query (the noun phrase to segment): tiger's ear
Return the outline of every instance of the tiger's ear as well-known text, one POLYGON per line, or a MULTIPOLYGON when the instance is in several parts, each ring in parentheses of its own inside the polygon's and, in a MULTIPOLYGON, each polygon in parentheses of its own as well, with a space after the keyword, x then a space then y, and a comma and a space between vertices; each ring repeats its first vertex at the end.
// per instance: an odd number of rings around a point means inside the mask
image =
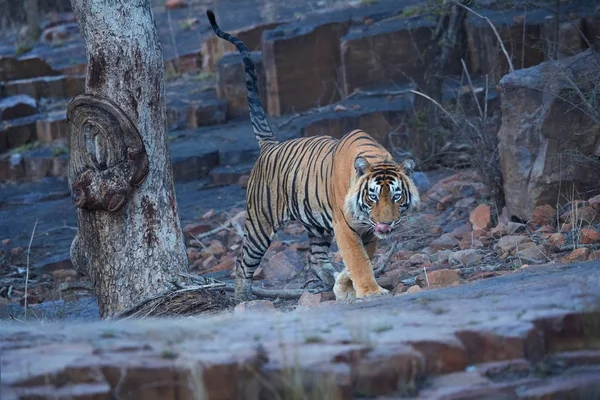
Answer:
POLYGON ((400 165, 404 171, 404 172, 407 176, 411 176, 414 171, 416 164, 414 160, 410 158, 407 158, 402 161, 400 165))
POLYGON ((354 162, 354 167, 356 171, 358 176, 361 176, 366 173, 370 169, 370 165, 366 159, 362 157, 357 157, 354 162))

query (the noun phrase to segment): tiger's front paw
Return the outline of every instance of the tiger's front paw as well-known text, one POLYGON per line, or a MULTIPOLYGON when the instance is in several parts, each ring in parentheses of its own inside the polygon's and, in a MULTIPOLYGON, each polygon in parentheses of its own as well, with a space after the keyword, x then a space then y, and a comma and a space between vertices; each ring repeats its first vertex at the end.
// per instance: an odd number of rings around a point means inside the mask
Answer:
POLYGON ((339 273, 336 276, 335 284, 333 288, 334 296, 335 294, 336 301, 345 300, 352 300, 356 298, 356 292, 353 285, 350 275, 347 270, 344 270, 339 273))
POLYGON ((357 290, 357 298, 362 298, 366 297, 382 295, 386 295, 390 294, 390 291, 378 285, 375 286, 377 287, 367 289, 365 290, 357 290))

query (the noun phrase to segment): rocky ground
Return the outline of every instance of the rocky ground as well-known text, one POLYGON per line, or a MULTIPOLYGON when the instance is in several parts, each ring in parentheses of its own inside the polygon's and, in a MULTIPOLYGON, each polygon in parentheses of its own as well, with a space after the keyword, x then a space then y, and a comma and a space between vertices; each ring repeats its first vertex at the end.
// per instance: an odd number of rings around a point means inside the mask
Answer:
MULTIPOLYGON (((73 269, 68 252, 78 224, 65 176, 68 163, 66 104, 84 90, 86 65, 83 44, 70 14, 55 14, 45 21, 41 44, 24 49, 16 36, 6 36, 0 44, 0 228, 0 348, 3 354, 0 396, 6 398, 194 398, 204 391, 209 399, 250 398, 368 398, 479 399, 598 398, 600 372, 597 269, 600 256, 600 196, 572 194, 538 201, 551 184, 592 175, 549 170, 557 164, 538 147, 568 152, 565 124, 575 131, 593 132, 586 119, 555 103, 562 92, 539 99, 527 90, 533 81, 539 90, 556 73, 550 67, 521 69, 497 87, 518 105, 505 114, 513 124, 503 122, 503 153, 519 156, 504 179, 514 196, 506 199, 513 212, 498 208, 464 147, 445 149, 461 168, 431 168, 414 176, 424 202, 421 211, 407 217, 397 237, 381 243, 374 260, 379 282, 396 296, 335 304, 332 292, 306 293, 297 299, 270 298, 237 305, 223 301, 220 315, 173 320, 101 322, 89 280, 73 269), (532 129, 529 109, 547 110, 532 129), (544 164, 547 181, 529 180, 544 164)), ((170 1, 152 0, 164 54, 169 140, 179 213, 186 240, 190 274, 230 284, 241 244, 247 176, 259 151, 247 118, 244 83, 239 58, 213 37, 203 11, 212 6, 225 30, 235 29, 254 51, 261 94, 280 139, 323 134, 338 136, 356 127, 367 130, 400 158, 410 149, 425 151, 427 140, 412 124, 424 123, 422 116, 413 114, 414 99, 405 75, 419 80, 424 69, 412 47, 427 46, 432 10, 419 1, 307 1, 291 4, 262 0, 170 1), (389 52, 389 42, 409 45, 409 52, 389 52), (306 54, 339 54, 339 61, 326 56, 310 59, 306 54), (272 52, 263 59, 260 34, 272 52), (269 92, 264 85, 268 73, 276 77, 269 92), (368 61, 370 74, 362 73, 368 61)), ((479 1, 474 7, 499 26, 502 36, 528 39, 516 47, 515 66, 526 68, 558 55, 582 54, 600 30, 595 3, 586 1, 563 4, 571 19, 554 29, 554 15, 544 2, 525 2, 479 1), (547 46, 558 31, 559 46, 547 46)), ((507 74, 488 23, 470 13, 464 24, 469 44, 468 70, 472 71, 475 90, 453 76, 445 80, 442 104, 477 116, 473 96, 488 107, 490 132, 498 132, 500 105, 497 91, 481 83, 507 74)), ((276 237, 255 277, 254 286, 274 290, 298 290, 313 278, 305 269, 308 241, 299 224, 289 223, 276 237)), ((555 65, 577 64, 569 78, 589 77, 584 62, 574 63, 569 59, 555 65)), ((575 149, 582 154, 598 146, 591 133, 575 149)), ((342 264, 335 243, 330 254, 339 269, 342 264)), ((232 293, 218 289, 214 293, 224 298, 232 293)), ((580 60, 594 60, 588 51, 580 60)))
MULTIPOLYGON (((378 250, 375 265, 385 269, 378 279, 381 285, 398 294, 426 290, 509 274, 535 264, 579 262, 600 259, 600 235, 597 215, 600 208, 600 197, 571 203, 557 211, 551 205, 537 207, 533 221, 526 223, 502 220, 488 202, 487 190, 474 171, 439 170, 424 174, 419 172, 415 178, 423 194, 424 206, 419 213, 407 218, 403 231, 396 239, 385 241, 378 250)), ((0 252, 2 270, 0 292, 5 306, 0 309, 3 317, 22 318, 25 295, 25 285, 27 280, 28 303, 33 306, 30 314, 45 318, 90 318, 94 311, 94 301, 68 302, 92 296, 90 282, 71 268, 68 251, 76 228, 76 215, 64 181, 49 178, 37 183, 4 187, 0 198, 1 210, 0 226, 4 235, 0 252), (27 266, 29 240, 32 248, 27 266), (77 304, 90 308, 78 311, 77 304)), ((240 251, 244 213, 243 175, 240 184, 213 187, 206 180, 177 183, 176 188, 180 214, 185 234, 191 273, 227 282, 232 280, 235 259, 240 251)), ((305 233, 297 223, 288 224, 273 243, 255 277, 255 285, 271 289, 300 289, 312 275, 303 269, 308 245, 305 233)), ((303 297, 299 303, 331 300, 331 293, 303 297)), ((275 301, 275 306, 292 309, 297 302, 275 301)), ((334 244, 331 255, 341 269, 341 261, 334 244)))
POLYGON ((265 300, 246 303, 232 314, 179 319, 111 321, 88 323, 45 322, 41 333, 39 323, 7 322, 0 331, 3 370, 0 391, 3 400, 34 398, 108 399, 113 398, 160 399, 327 399, 492 399, 515 400, 552 399, 597 399, 600 395, 600 353, 597 349, 600 336, 597 261, 559 266, 548 264, 526 268, 508 275, 458 286, 387 298, 375 298, 344 304, 329 302, 314 309, 303 308, 290 312, 279 312, 265 300))

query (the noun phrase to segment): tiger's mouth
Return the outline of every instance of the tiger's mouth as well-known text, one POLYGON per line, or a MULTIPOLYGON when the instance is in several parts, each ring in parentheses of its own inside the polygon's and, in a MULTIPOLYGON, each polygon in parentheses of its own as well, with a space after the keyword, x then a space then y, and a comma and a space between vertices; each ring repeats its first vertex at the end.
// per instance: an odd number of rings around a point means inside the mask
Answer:
POLYGON ((394 230, 394 224, 392 223, 385 223, 377 222, 379 223, 375 223, 373 230, 376 237, 380 239, 385 239, 390 237, 393 236, 394 230))

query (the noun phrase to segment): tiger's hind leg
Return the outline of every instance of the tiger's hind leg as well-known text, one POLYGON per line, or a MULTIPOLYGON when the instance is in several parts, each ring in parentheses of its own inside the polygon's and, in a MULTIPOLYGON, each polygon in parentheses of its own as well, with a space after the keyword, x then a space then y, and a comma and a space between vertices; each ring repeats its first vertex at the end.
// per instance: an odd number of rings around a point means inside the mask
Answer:
POLYGON ((331 262, 329 255, 329 250, 333 240, 333 236, 324 233, 320 234, 316 234, 309 231, 308 235, 310 248, 308 261, 310 269, 320 280, 325 285, 327 289, 331 289, 334 286, 337 273, 331 262))
POLYGON ((253 299, 252 290, 252 281, 254 274, 273 239, 275 232, 273 228, 262 219, 254 223, 249 213, 245 223, 245 232, 240 256, 236 263, 235 286, 235 302, 241 302, 253 299), (260 226, 258 230, 254 228, 260 226))

